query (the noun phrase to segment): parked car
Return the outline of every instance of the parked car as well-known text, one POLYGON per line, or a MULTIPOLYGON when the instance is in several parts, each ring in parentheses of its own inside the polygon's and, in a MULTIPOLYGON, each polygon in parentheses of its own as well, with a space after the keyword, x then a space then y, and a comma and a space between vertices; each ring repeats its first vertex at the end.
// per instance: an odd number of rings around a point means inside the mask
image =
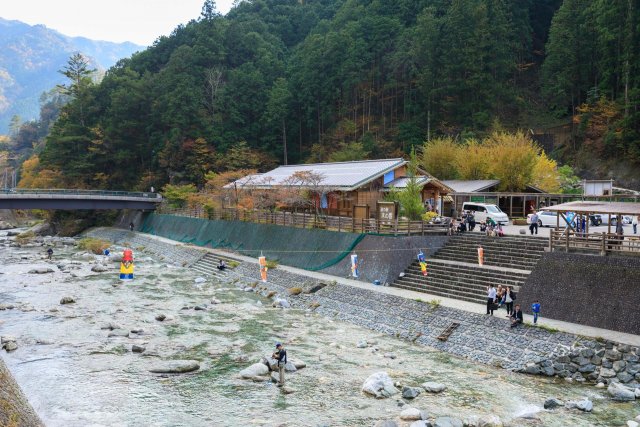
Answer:
MULTIPOLYGON (((541 227, 545 226, 548 227, 555 227, 558 225, 557 216, 557 212, 547 211, 539 211, 538 214, 538 226, 541 227)), ((589 214, 590 224, 593 226, 597 226, 602 224, 602 219, 600 214, 589 214)), ((566 225, 564 220, 560 219, 559 224, 560 227, 565 227, 566 225)), ((532 214, 527 215, 527 224, 531 223, 532 214)), ((572 220, 574 217, 572 214, 572 220)))
POLYGON ((490 218, 497 223, 504 225, 508 224, 509 220, 508 215, 497 206, 494 204, 479 203, 471 202, 464 202, 462 208, 463 211, 470 211, 474 212, 475 221, 478 223, 485 222, 489 218, 490 218))
MULTIPOLYGON (((546 211, 538 212, 538 226, 541 227, 545 226, 548 227, 556 227, 557 223, 557 212, 546 211)), ((531 218, 533 214, 529 214, 527 217, 527 224, 531 224, 531 218)), ((562 226, 562 224, 559 225, 562 226)))
MULTIPOLYGON (((602 222, 601 223, 603 224, 607 224, 611 223, 611 225, 616 225, 617 221, 617 217, 616 215, 604 214, 598 214, 601 218, 602 222)), ((622 222, 624 225, 633 223, 632 222, 632 216, 627 215, 623 215, 622 217, 623 221, 622 222)))

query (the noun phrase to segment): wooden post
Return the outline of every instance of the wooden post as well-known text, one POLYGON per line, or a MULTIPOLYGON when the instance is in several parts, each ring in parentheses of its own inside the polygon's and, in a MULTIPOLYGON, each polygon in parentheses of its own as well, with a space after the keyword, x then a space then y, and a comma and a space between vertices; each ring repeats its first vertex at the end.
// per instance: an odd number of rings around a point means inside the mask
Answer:
POLYGON ((606 237, 605 233, 602 233, 602 241, 601 254, 602 256, 606 255, 606 237))
POLYGON ((425 234, 424 220, 422 221, 421 222, 421 235, 424 236, 425 234))
POLYGON ((339 220, 338 221, 338 230, 340 233, 341 229, 341 218, 343 217, 339 216, 338 215, 339 220))

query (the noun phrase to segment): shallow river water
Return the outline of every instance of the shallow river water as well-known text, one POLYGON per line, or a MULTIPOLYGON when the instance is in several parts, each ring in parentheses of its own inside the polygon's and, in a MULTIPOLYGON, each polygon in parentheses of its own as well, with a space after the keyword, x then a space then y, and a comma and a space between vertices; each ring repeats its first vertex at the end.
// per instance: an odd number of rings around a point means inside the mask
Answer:
POLYGON ((637 403, 611 403, 603 390, 542 378, 521 375, 476 363, 304 311, 269 308, 270 301, 254 293, 240 291, 236 285, 213 282, 195 283, 196 274, 178 267, 169 266, 136 249, 136 279, 128 284, 118 281, 118 264, 110 261, 107 273, 90 272, 98 257, 73 248, 56 248, 53 261, 44 260, 45 247, 0 248, 0 303, 16 305, 16 309, 0 311, 0 335, 15 335, 19 348, 11 353, 2 352, 2 357, 47 426, 320 426, 372 426, 377 420, 398 418, 400 397, 377 400, 361 393, 362 383, 370 374, 384 370, 402 384, 416 386, 430 380, 448 385, 448 391, 438 395, 420 394, 410 405, 426 411, 431 416, 454 416, 461 419, 474 415, 495 414, 510 425, 579 426, 622 425, 640 413, 637 403), (256 382, 240 379, 237 373, 271 352, 276 341, 285 341, 290 357, 304 360, 308 366, 286 377, 293 394, 284 394, 269 381, 256 382), (201 370, 189 374, 167 375, 149 373, 149 368, 159 360, 199 359, 201 370), (587 396, 595 403, 591 414, 561 408, 552 412, 540 409, 545 398, 554 396, 568 401, 587 396), (109 330, 101 328, 111 322, 125 329, 142 331, 129 337, 108 337, 109 330), (29 269, 52 267, 53 274, 28 274, 29 269), (356 344, 361 340, 378 341, 373 347, 357 348, 356 344), (134 343, 147 348, 143 355, 130 352, 134 343), (74 296, 77 303, 60 305, 61 297, 74 296), (193 311, 194 305, 207 304, 205 311, 193 311), (154 319, 159 313, 168 316, 162 323, 154 319), (536 420, 517 418, 534 412, 536 420), (218 298, 222 304, 209 304, 212 298, 218 298), (56 265, 67 265, 64 273, 56 265), (384 356, 392 351, 395 360, 384 356))

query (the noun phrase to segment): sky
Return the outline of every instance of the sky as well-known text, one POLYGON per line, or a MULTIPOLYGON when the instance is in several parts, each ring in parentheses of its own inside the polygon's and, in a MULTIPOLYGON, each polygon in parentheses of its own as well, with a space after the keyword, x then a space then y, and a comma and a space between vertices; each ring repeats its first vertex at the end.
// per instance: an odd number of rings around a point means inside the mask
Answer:
MULTIPOLYGON (((119 42, 129 41, 144 46, 150 46, 160 35, 169 35, 175 27, 199 17, 204 0, 0 0, 0 17, 9 20, 18 20, 31 25, 42 24, 67 36, 81 36, 96 40, 119 42)), ((216 0, 217 9, 223 14, 227 14, 234 0, 216 0)))

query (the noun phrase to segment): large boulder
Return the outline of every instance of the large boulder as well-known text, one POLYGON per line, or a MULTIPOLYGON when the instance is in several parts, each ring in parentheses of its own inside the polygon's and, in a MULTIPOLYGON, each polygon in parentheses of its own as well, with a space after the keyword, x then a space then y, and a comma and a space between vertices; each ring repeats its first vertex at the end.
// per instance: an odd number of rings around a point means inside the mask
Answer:
POLYGON ((478 427, 502 427, 503 425, 502 421, 501 421, 500 417, 496 416, 497 415, 482 415, 478 421, 477 426, 478 427))
POLYGON ((566 403, 565 407, 569 409, 577 409, 586 412, 591 412, 593 408, 593 405, 591 401, 587 398, 583 398, 582 400, 578 401, 570 401, 566 403))
POLYGON ((422 384, 422 388, 424 388, 426 392, 433 393, 440 393, 446 390, 447 387, 445 385, 435 382, 427 382, 422 384))
POLYGON ((30 271, 29 269, 28 274, 44 274, 53 273, 54 271, 53 269, 49 268, 36 268, 31 270, 30 271))
POLYGON ((400 418, 404 421, 410 421, 423 420, 427 418, 426 414, 422 411, 416 408, 410 407, 406 407, 408 408, 403 409, 400 415, 400 418))
POLYGON ((177 373, 175 374, 191 372, 197 370, 201 367, 198 362, 193 360, 171 360, 158 363, 150 368, 149 371, 153 373, 177 373))
POLYGON ((406 386, 404 386, 402 390, 402 397, 406 399, 413 399, 417 397, 421 392, 422 388, 406 386))
POLYGON ((76 302, 74 298, 70 296, 65 296, 60 300, 60 304, 69 304, 74 303, 76 302))
POLYGON ((439 417, 435 419, 434 423, 434 427, 463 427, 463 422, 460 420, 456 418, 448 417, 439 417))
POLYGON ((374 396, 377 398, 387 398, 399 392, 394 385, 392 380, 386 372, 377 372, 368 377, 363 384, 362 391, 367 394, 374 396))
POLYGON ((100 273, 109 271, 109 267, 108 269, 106 266, 99 264, 95 264, 91 269, 92 272, 100 273))
POLYGON ((618 383, 612 383, 608 386, 607 390, 612 399, 618 401, 635 401, 635 391, 631 390, 623 385, 618 383))
POLYGON ((268 367, 262 363, 256 363, 240 371, 240 376, 245 379, 253 379, 257 377, 268 376, 270 371, 268 367))
POLYGON ((553 409, 562 406, 564 406, 564 402, 559 399, 555 398, 549 398, 545 400, 544 405, 544 409, 553 409))

